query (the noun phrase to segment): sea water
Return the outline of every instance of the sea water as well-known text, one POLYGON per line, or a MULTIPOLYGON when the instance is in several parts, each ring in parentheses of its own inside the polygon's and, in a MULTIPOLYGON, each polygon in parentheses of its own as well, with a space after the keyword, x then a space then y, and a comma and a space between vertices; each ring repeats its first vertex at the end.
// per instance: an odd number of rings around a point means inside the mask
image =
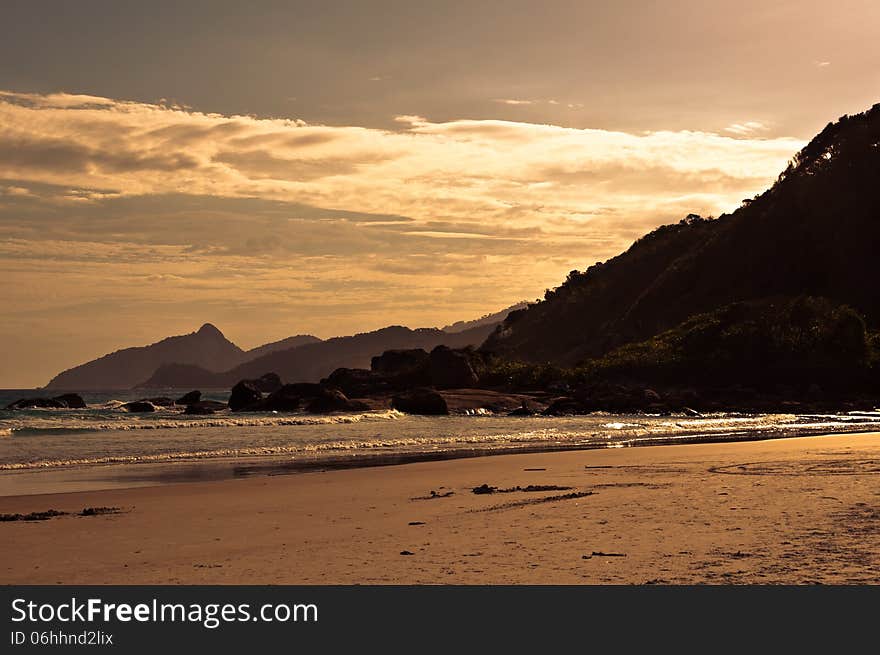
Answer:
MULTIPOLYGON (((645 415, 614 415, 603 413, 569 417, 513 417, 483 413, 471 416, 428 417, 407 415, 391 410, 328 415, 292 413, 232 413, 227 410, 211 415, 184 415, 180 408, 162 408, 152 413, 127 413, 121 404, 144 395, 124 392, 82 394, 89 407, 79 410, 37 409, 0 412, 0 495, 17 492, 23 478, 9 476, 18 473, 53 470, 57 473, 73 469, 93 471, 87 477, 96 480, 107 476, 95 475, 95 468, 113 465, 139 466, 137 474, 129 474, 129 481, 163 481, 169 478, 167 465, 162 476, 145 465, 184 463, 202 465, 195 477, 202 479, 207 464, 223 462, 227 471, 258 470, 262 461, 278 470, 359 465, 510 452, 613 447, 802 436, 842 432, 880 431, 880 411, 831 414, 711 414, 700 417, 645 415)), ((0 408, 21 397, 48 394, 31 391, 0 391, 0 408)), ((59 490, 58 485, 41 487, 29 476, 28 489, 59 490)), ((227 392, 204 393, 204 399, 225 400, 227 392)), ((151 396, 176 396, 179 392, 151 391, 151 396)))

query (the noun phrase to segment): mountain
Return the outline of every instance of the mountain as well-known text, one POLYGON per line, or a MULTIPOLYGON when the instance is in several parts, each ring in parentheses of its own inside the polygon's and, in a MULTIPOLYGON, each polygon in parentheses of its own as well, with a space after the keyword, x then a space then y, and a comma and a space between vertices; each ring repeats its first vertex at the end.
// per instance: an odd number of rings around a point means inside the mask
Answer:
POLYGON ((273 342, 265 344, 247 351, 247 355, 248 359, 253 359, 275 352, 297 347, 308 344, 320 342, 320 338, 310 335, 297 335, 273 342))
POLYGON ((622 345, 645 340, 682 323, 694 314, 709 312, 732 303, 774 297, 815 296, 848 305, 863 315, 870 329, 880 325, 880 300, 876 280, 876 250, 880 240, 880 104, 865 113, 844 117, 826 127, 793 160, 770 189, 748 201, 733 213, 711 221, 692 214, 678 224, 663 226, 635 242, 625 253, 583 271, 572 271, 561 286, 547 292, 544 300, 512 313, 485 342, 482 349, 508 359, 571 366, 601 356, 622 345))
POLYGON ((387 350, 421 348, 429 350, 441 344, 454 348, 480 345, 497 324, 491 324, 450 334, 435 328, 412 329, 401 326, 393 326, 351 336, 338 337, 270 353, 247 361, 227 371, 220 373, 194 367, 171 364, 161 367, 145 382, 137 385, 146 388, 182 387, 191 388, 229 387, 242 379, 256 378, 268 372, 275 372, 286 382, 317 382, 338 368, 369 368, 372 357, 380 354, 387 350))
POLYGON ((235 366, 247 358, 246 353, 230 341, 213 325, 205 324, 196 332, 186 335, 169 337, 148 346, 127 348, 62 372, 47 384, 47 389, 96 390, 128 389, 150 377, 156 369, 165 364, 173 363, 198 366, 211 371, 223 371, 235 366))
POLYGON ((469 321, 459 321, 441 328, 445 332, 451 333, 460 332, 474 328, 489 326, 494 326, 502 322, 508 316, 510 312, 525 308, 528 303, 523 301, 498 312, 485 315, 481 318, 469 321))

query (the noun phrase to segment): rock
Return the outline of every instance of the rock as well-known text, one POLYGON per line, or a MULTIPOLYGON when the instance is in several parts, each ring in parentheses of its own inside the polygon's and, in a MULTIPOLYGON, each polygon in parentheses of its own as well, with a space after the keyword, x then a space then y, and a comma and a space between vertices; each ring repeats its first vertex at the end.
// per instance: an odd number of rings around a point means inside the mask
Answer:
POLYGON ((682 410, 685 415, 691 417, 702 417, 703 415, 699 412, 689 407, 684 406, 682 410))
POLYGON ((533 410, 528 407, 527 401, 524 400, 519 408, 515 409, 508 413, 508 416, 531 416, 535 414, 533 410))
POLYGON ((325 388, 320 395, 314 398, 306 407, 306 411, 313 413, 325 413, 347 411, 363 411, 370 408, 368 406, 357 401, 350 401, 340 390, 331 388, 325 388))
POLYGON ((338 368, 332 372, 329 376, 320 382, 325 385, 339 389, 349 397, 361 397, 382 392, 388 390, 389 386, 385 377, 366 369, 338 368))
POLYGON ((391 404, 392 408, 405 413, 421 415, 447 415, 449 412, 447 404, 444 398, 433 389, 418 388, 410 391, 397 394, 392 397, 391 404))
POLYGON ((651 389, 644 389, 643 395, 645 402, 649 404, 659 403, 663 402, 661 396, 655 391, 651 389))
POLYGON ((10 404, 5 408, 8 410, 17 410, 35 408, 45 408, 62 409, 68 406, 62 401, 49 398, 22 398, 10 404))
POLYGON ((567 396, 555 399, 542 413, 549 416, 560 416, 586 414, 596 411, 590 406, 586 405, 582 400, 567 396))
POLYGON ((477 384, 478 378, 470 364, 468 358, 462 353, 441 345, 433 349, 429 357, 429 373, 433 386, 441 389, 458 388, 471 388, 477 384))
POLYGON ((306 401, 320 396, 324 391, 325 387, 320 384, 312 383, 295 383, 283 385, 278 389, 267 397, 263 404, 262 409, 269 411, 295 411, 301 408, 306 401))
POLYGON ((171 398, 167 397, 154 397, 152 398, 145 398, 140 400, 139 402, 147 402, 151 403, 156 406, 161 407, 170 407, 175 405, 175 400, 171 398))
POLYGON ((151 402, 144 400, 136 401, 123 404, 120 409, 132 413, 141 413, 156 412, 156 406, 151 402))
POLYGON ((427 364, 429 357, 428 353, 422 349, 398 349, 394 350, 387 350, 381 355, 373 357, 371 361, 371 372, 384 375, 398 375, 411 372, 424 366, 427 364))
POLYGON ((198 390, 193 390, 179 398, 175 402, 176 404, 185 406, 192 405, 198 403, 201 399, 201 392, 198 390))
POLYGON ((497 487, 494 487, 487 484, 483 484, 479 486, 472 489, 472 493, 478 495, 491 494, 497 492, 497 487))
POLYGON ((280 377, 275 372, 271 372, 265 374, 259 378, 251 381, 258 390, 264 393, 271 393, 276 391, 282 387, 282 382, 280 377))
POLYGON ((183 414, 196 415, 209 415, 226 409, 228 405, 215 401, 206 400, 188 404, 183 414))
POLYGON ((63 402, 67 408, 74 409, 84 409, 88 406, 80 395, 73 393, 67 393, 54 397, 53 400, 63 402))
POLYGON ((259 404, 263 397, 261 392, 252 381, 246 380, 241 380, 232 389, 228 403, 228 407, 233 411, 239 411, 254 407, 259 404))

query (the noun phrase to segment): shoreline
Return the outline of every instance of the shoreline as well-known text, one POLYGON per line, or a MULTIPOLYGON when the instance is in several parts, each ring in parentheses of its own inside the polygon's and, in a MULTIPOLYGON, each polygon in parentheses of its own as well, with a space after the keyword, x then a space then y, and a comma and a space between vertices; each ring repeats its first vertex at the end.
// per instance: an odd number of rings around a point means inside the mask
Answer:
POLYGON ((254 475, 236 479, 32 496, 0 497, 0 513, 58 510, 68 514, 43 521, 0 522, 0 565, 5 583, 176 584, 339 584, 698 583, 877 583, 880 579, 880 495, 875 484, 880 468, 880 432, 783 439, 519 454, 285 475, 254 475), (79 516, 87 507, 116 507, 118 514, 79 516), (486 484, 504 491, 474 495, 470 489, 486 484))
POLYGON ((230 480, 262 475, 272 476, 341 470, 377 468, 427 462, 435 462, 510 455, 656 447, 692 444, 718 444, 865 434, 877 432, 876 426, 861 427, 855 425, 849 430, 838 429, 829 433, 798 426, 786 434, 772 427, 764 431, 752 429, 742 433, 706 433, 656 437, 635 437, 625 442, 509 445, 446 449, 385 452, 364 453, 331 456, 297 454, 293 458, 288 454, 202 456, 194 455, 137 461, 121 461, 61 464, 48 466, 26 465, 15 468, 0 469, 0 498, 58 493, 64 493, 63 488, 74 486, 73 491, 97 491, 196 482, 206 480, 230 480), (16 481, 30 478, 17 493, 7 493, 16 481), (54 480, 56 486, 47 491, 40 491, 54 480))

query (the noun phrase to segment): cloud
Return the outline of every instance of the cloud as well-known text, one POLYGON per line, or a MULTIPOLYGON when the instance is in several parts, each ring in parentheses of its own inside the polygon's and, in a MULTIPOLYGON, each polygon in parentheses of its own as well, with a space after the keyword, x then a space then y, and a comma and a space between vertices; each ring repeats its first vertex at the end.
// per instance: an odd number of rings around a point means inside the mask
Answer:
POLYGON ((518 99, 501 98, 492 100, 497 103, 516 106, 517 105, 530 105, 535 104, 535 101, 523 99, 518 99))
MULTIPOLYGON (((416 326, 445 324, 494 311, 559 283, 569 271, 615 255, 646 231, 692 212, 720 214, 767 187, 803 143, 792 138, 756 138, 766 127, 755 120, 732 125, 722 134, 692 131, 658 131, 639 134, 490 119, 433 121, 423 116, 398 115, 395 130, 309 124, 297 119, 212 114, 170 105, 141 103, 82 95, 0 93, 0 274, 6 282, 0 340, 21 344, 21 351, 64 353, 65 361, 48 360, 33 369, 41 382, 59 369, 114 348, 215 321, 246 346, 306 331, 327 337, 400 323, 416 326), (118 334, 146 336, 120 342, 118 334)), ((17 371, 0 367, 0 382, 22 383, 17 371)))
POLYGON ((769 130, 769 127, 760 121, 748 121, 741 123, 734 123, 724 128, 724 131, 730 133, 737 135, 750 135, 759 132, 765 132, 769 130))
POLYGON ((820 68, 831 66, 831 62, 829 61, 814 61, 815 65, 820 68))

